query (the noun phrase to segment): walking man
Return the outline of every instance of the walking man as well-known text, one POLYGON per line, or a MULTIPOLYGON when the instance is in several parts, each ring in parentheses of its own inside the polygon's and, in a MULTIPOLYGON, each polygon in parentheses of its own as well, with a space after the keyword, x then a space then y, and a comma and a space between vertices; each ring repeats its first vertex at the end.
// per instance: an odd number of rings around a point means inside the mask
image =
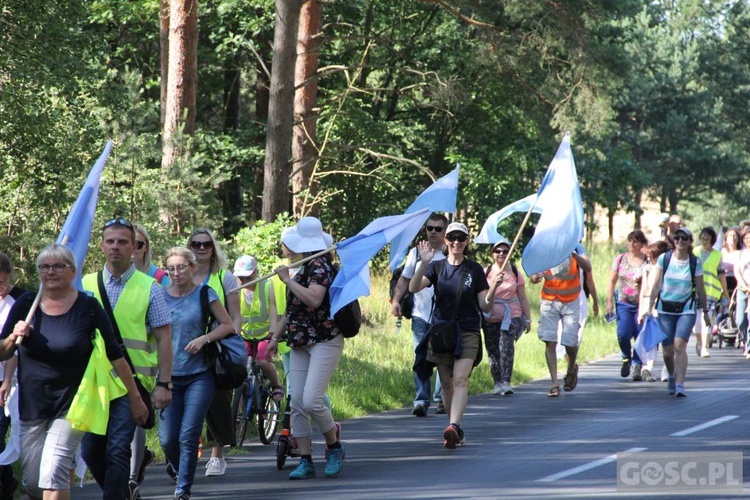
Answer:
MULTIPOLYGON (((434 291, 432 285, 414 294, 414 304, 411 322, 413 344, 415 351, 426 332, 432 315, 434 291)), ((407 289, 420 258, 416 246, 408 252, 403 271, 398 281, 393 295, 391 311, 393 315, 400 318, 402 314, 400 301, 407 289)), ((436 251, 433 261, 441 260, 447 258, 443 252, 445 231, 448 224, 447 217, 439 213, 432 213, 426 224, 426 232, 427 240, 432 248, 436 251)), ((412 414, 418 417, 426 417, 430 403, 430 392, 431 386, 430 379, 432 370, 430 370, 430 376, 414 374, 414 380, 416 393, 413 403, 412 414)), ((440 385, 439 378, 436 378, 434 399, 438 404, 436 413, 441 414, 445 412, 440 393, 440 385)))
MULTIPOLYGON (((166 408, 171 403, 171 375, 172 361, 171 320, 161 288, 154 279, 137 270, 131 260, 135 242, 134 226, 128 220, 119 218, 107 221, 104 225, 100 247, 107 261, 102 271, 86 275, 83 279, 83 286, 99 300, 112 319, 115 332, 122 344, 123 350, 134 370, 137 379, 151 394, 156 410, 166 408)), ((96 481, 102 489, 104 500, 118 500, 137 497, 137 484, 129 484, 131 464, 131 443, 137 426, 130 416, 129 402, 126 396, 111 401, 106 437, 89 433, 82 439, 82 455, 96 481)))
POLYGON ((578 299, 582 286, 579 272, 579 268, 586 272, 591 272, 591 264, 585 256, 574 253, 561 264, 543 273, 530 276, 532 283, 538 283, 544 278, 544 283, 541 294, 540 316, 538 334, 539 339, 545 343, 545 355, 551 379, 552 386, 547 395, 551 397, 560 397, 560 389, 558 379, 556 350, 558 339, 558 325, 562 323, 561 343, 565 348, 567 359, 567 371, 564 381, 564 390, 568 392, 574 390, 577 384, 578 366, 576 362, 579 345, 578 337, 580 308, 578 299))

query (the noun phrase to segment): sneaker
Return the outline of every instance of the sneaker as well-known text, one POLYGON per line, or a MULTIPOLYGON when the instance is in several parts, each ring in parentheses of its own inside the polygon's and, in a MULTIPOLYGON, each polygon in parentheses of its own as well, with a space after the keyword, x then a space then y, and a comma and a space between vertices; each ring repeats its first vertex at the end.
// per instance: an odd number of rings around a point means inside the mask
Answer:
POLYGON ((305 459, 301 459, 299 464, 289 475, 289 480, 298 480, 314 478, 316 474, 314 464, 310 461, 305 459))
POLYGON ((669 374, 668 376, 668 371, 666 368, 666 366, 663 366, 661 373, 661 382, 668 382, 669 374))
POLYGON ((206 466, 205 476, 221 476, 225 474, 227 465, 225 458, 221 458, 211 457, 206 466))
POLYGON ((492 395, 498 395, 503 394, 503 383, 499 382, 495 384, 493 389, 491 392, 492 395))
POLYGON ((177 472, 169 462, 168 461, 166 468, 166 472, 169 477, 176 483, 178 478, 178 474, 177 472))
POLYGON ((191 496, 185 493, 181 493, 174 496, 174 500, 189 500, 191 496))
POLYGON ((632 370, 632 379, 634 382, 643 380, 642 371, 642 367, 639 365, 633 365, 632 370))
POLYGON ((462 446, 465 445, 465 440, 463 428, 459 426, 457 430, 459 437, 459 441, 458 446, 462 446))
POLYGON ((461 439, 458 431, 459 429, 458 425, 454 424, 450 424, 444 431, 443 435, 444 439, 444 447, 448 449, 455 449, 461 441, 461 439))
POLYGON ((343 463, 345 456, 345 451, 343 447, 342 447, 329 450, 325 468, 325 475, 328 477, 334 477, 338 475, 342 471, 343 467, 343 463))
POLYGON ((675 391, 676 398, 677 397, 683 397, 681 398, 687 397, 685 390, 684 385, 680 384, 676 384, 675 391))
POLYGON ((711 357, 710 356, 710 354, 708 350, 709 349, 703 348, 700 351, 700 357, 705 358, 711 357))
POLYGON ((419 417, 426 417, 427 415, 428 408, 427 404, 419 403, 413 406, 412 415, 419 417))
POLYGON ((643 379, 644 379, 648 382, 654 382, 656 381, 649 369, 642 369, 641 374, 643 379))
POLYGON ((131 500, 140 500, 139 489, 139 485, 136 481, 130 480, 128 485, 129 493, 128 499, 131 500))
POLYGON ((136 481, 138 485, 142 484, 145 476, 146 467, 152 463, 155 457, 155 452, 145 447, 144 455, 138 472, 136 481))
POLYGON ((514 394, 514 392, 509 383, 505 382, 504 381, 501 385, 501 389, 500 394, 505 395, 510 395, 514 394))
POLYGON ((676 391, 676 378, 673 376, 669 376, 668 379, 667 391, 669 395, 674 395, 676 391))
POLYGON ((626 359, 623 359, 622 362, 621 371, 620 373, 622 378, 625 378, 629 376, 630 372, 630 360, 626 359))
POLYGON ((442 400, 438 402, 436 409, 435 414, 446 414, 446 410, 442 400))

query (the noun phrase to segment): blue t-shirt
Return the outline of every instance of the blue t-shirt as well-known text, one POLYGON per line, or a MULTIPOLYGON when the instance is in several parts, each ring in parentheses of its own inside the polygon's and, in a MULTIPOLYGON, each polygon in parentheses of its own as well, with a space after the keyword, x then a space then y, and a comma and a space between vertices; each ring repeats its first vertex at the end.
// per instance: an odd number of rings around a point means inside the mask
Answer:
MULTIPOLYGON (((204 354, 202 350, 195 354, 188 353, 185 348, 189 342, 205 334, 205 323, 200 303, 200 294, 201 286, 196 286, 190 293, 184 296, 172 296, 166 289, 164 294, 172 321, 173 366, 172 374, 176 376, 192 375, 207 370, 209 367, 204 358, 204 354)), ((208 294, 209 303, 219 300, 217 293, 209 287, 208 294)))
MULTIPOLYGON (((669 269, 664 270, 664 253, 658 259, 657 266, 662 270, 663 276, 663 280, 660 291, 660 296, 662 301, 685 302, 690 300, 692 296, 693 280, 691 276, 689 258, 683 261, 677 259, 676 255, 673 254, 669 262, 669 269)), ((683 311, 683 313, 695 312, 696 308, 697 299, 690 302, 683 311)), ((695 271, 695 276, 703 276, 703 269, 700 260, 698 258, 695 271)), ((661 300, 657 309, 662 313, 661 300)))

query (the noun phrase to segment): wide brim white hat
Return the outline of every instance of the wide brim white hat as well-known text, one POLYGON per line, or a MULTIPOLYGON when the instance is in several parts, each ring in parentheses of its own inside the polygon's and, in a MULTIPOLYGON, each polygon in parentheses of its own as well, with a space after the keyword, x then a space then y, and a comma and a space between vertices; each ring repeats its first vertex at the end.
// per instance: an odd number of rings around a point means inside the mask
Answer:
POLYGON ((323 231, 321 222, 316 217, 305 217, 300 220, 296 227, 296 231, 289 231, 282 239, 282 243, 295 253, 301 253, 321 251, 329 247, 326 235, 323 231))

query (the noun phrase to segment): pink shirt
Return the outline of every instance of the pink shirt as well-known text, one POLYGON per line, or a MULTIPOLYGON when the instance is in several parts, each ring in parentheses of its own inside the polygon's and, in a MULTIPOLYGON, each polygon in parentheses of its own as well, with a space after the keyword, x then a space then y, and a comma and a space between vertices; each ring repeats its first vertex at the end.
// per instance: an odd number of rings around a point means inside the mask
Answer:
MULTIPOLYGON (((503 281, 497 288, 494 299, 510 301, 511 316, 513 318, 522 316, 522 309, 517 294, 517 287, 525 284, 523 273, 519 270, 517 279, 509 264, 505 269, 505 276, 503 281)), ((499 322, 503 319, 505 308, 503 304, 495 303, 488 319, 489 322, 499 322)), ((493 264, 487 279, 490 286, 495 277, 499 274, 499 269, 493 264)))

